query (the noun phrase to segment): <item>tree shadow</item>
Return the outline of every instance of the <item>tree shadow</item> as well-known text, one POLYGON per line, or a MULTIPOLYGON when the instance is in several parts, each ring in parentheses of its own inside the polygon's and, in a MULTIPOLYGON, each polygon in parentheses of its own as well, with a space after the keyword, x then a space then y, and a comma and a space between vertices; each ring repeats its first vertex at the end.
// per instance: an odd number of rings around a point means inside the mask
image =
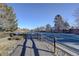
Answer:
MULTIPOLYGON (((42 49, 38 49, 38 50, 47 52, 51 53, 55 53, 54 52, 42 49)), ((32 50, 32 47, 28 47, 27 45, 27 48, 31 48, 32 50)))
POLYGON ((20 55, 20 56, 24 56, 25 54, 26 48, 27 36, 27 35, 24 36, 25 42, 24 40, 22 51, 20 55))
MULTIPOLYGON (((19 45, 15 48, 19 48, 17 47, 22 46, 22 50, 20 56, 25 56, 26 48, 32 48, 34 50, 34 54, 35 56, 39 56, 39 51, 38 53, 39 50, 51 53, 54 53, 52 52, 47 50, 39 49, 37 48, 35 43, 33 39, 31 34, 27 35, 28 34, 24 35, 24 39, 25 39, 24 43, 21 45, 19 45), (32 47, 30 47, 26 46, 27 40, 28 38, 32 41, 33 45, 32 43, 32 47)), ((13 54, 12 52, 11 56, 13 54)), ((15 50, 14 51, 15 53, 15 50)))
MULTIPOLYGON (((42 49, 39 48, 38 50, 47 52, 52 54, 55 55, 54 52, 42 49)), ((26 48, 35 49, 32 47, 26 46, 26 48)), ((24 46, 22 45, 17 45, 20 46, 24 46)))
POLYGON ((33 40, 32 35, 30 35, 30 38, 33 44, 32 47, 34 50, 34 52, 35 56, 39 56, 39 53, 34 41, 33 40))

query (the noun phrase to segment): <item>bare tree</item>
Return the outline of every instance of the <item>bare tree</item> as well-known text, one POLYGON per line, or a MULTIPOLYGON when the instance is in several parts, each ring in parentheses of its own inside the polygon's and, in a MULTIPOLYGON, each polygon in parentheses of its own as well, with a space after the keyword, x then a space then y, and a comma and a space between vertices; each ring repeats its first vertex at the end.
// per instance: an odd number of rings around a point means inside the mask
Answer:
POLYGON ((46 32, 51 32, 52 29, 50 24, 47 24, 46 27, 46 32))
POLYGON ((63 30, 68 30, 70 26, 68 22, 66 20, 65 22, 61 15, 56 15, 54 20, 55 24, 54 26, 55 28, 56 33, 57 32, 61 32, 63 30))
POLYGON ((68 22, 66 20, 64 23, 65 30, 69 30, 70 26, 68 22))
POLYGON ((64 29, 64 23, 63 19, 61 15, 56 15, 54 19, 55 24, 54 27, 55 25, 55 29, 58 33, 59 31, 64 29))
POLYGON ((74 12, 74 16, 77 18, 75 19, 78 29, 79 27, 79 8, 77 8, 74 12))

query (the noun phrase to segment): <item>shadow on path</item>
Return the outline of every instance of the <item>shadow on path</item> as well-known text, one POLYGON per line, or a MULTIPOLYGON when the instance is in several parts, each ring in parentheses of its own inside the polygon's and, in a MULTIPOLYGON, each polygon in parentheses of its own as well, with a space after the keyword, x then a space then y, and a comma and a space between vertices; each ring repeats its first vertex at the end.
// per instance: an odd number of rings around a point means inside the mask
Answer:
POLYGON ((34 50, 35 56, 39 56, 39 53, 37 48, 33 40, 32 35, 30 35, 30 38, 33 44, 32 47, 34 50))
MULTIPOLYGON (((39 48, 38 50, 43 51, 50 53, 52 53, 54 56, 54 52, 42 49, 39 48)), ((26 46, 26 48, 34 49, 33 48, 33 47, 26 46)), ((17 45, 20 46, 24 46, 22 45, 17 45)))
POLYGON ((26 40, 24 41, 22 51, 20 56, 24 56, 25 54, 26 48, 27 36, 26 34, 24 38, 26 40))
POLYGON ((39 49, 37 48, 35 43, 33 39, 31 34, 29 35, 30 34, 26 34, 25 36, 24 34, 24 39, 25 39, 23 43, 23 44, 17 46, 10 55, 12 55, 16 50, 19 46, 22 46, 22 50, 20 56, 25 56, 26 48, 30 48, 34 50, 34 54, 35 56, 39 56, 39 54, 38 50, 45 51, 45 52, 54 53, 52 52, 47 50, 39 49), (27 40, 28 39, 30 39, 32 42, 32 47, 26 46, 27 40))

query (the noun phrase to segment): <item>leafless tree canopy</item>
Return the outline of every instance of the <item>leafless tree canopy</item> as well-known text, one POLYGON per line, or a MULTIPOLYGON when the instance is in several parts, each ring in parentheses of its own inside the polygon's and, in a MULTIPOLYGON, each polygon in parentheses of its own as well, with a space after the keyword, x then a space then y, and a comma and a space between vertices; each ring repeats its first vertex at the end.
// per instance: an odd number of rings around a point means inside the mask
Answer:
POLYGON ((65 23, 61 15, 56 15, 54 21, 55 23, 54 28, 55 26, 55 30, 60 31, 61 30, 65 30, 69 29, 69 25, 67 21, 65 23))

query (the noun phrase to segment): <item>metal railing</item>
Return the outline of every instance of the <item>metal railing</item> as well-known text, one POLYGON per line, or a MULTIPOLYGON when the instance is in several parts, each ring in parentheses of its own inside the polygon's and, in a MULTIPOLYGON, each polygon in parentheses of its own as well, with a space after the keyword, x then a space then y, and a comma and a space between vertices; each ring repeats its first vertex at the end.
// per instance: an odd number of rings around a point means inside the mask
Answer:
POLYGON ((72 56, 77 54, 75 54, 71 53, 65 49, 61 48, 62 47, 59 47, 56 41, 56 37, 53 37, 51 38, 39 33, 38 33, 34 36, 31 37, 37 38, 36 39, 41 41, 45 41, 53 46, 53 51, 55 55, 60 56, 66 56, 67 55, 68 56, 72 56))

